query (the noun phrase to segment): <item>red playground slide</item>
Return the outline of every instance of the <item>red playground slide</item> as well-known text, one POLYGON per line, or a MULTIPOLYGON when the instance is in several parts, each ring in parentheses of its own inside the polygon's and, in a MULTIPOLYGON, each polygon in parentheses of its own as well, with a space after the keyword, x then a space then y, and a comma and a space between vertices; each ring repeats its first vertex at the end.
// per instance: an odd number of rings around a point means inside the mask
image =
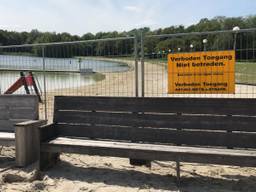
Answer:
POLYGON ((10 87, 4 94, 12 94, 16 91, 23 86, 26 92, 26 94, 31 94, 32 90, 33 87, 34 91, 38 97, 40 102, 42 103, 42 100, 40 95, 39 90, 37 86, 32 72, 29 72, 28 75, 25 75, 24 72, 20 72, 20 78, 11 86, 10 87), (31 89, 31 90, 29 89, 30 87, 31 89))

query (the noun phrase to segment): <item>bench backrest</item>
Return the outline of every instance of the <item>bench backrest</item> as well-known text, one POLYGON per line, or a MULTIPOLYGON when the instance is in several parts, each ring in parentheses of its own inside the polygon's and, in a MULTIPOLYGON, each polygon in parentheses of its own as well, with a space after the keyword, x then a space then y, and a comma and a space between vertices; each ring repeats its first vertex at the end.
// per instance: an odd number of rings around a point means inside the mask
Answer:
POLYGON ((0 131, 3 132, 14 132, 14 124, 28 120, 34 120, 38 119, 39 114, 38 111, 38 97, 34 95, 0 95, 0 131))
POLYGON ((182 145, 193 145, 232 147, 245 148, 256 148, 256 99, 241 99, 219 98, 140 98, 118 97, 55 97, 55 103, 54 122, 57 128, 57 134, 63 136, 82 137, 86 137, 98 139, 121 140, 150 143, 166 143, 182 145))

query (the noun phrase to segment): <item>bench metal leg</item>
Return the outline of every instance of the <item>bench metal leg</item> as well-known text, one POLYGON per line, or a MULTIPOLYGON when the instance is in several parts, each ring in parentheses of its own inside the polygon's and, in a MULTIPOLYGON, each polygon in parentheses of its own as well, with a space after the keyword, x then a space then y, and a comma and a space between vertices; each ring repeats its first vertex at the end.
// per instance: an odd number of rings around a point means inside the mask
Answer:
POLYGON ((2 152, 4 146, 1 146, 0 150, 0 154, 1 156, 2 152))
POLYGON ((177 184, 178 188, 180 185, 180 162, 178 161, 176 161, 176 170, 177 184))
POLYGON ((143 165, 147 167, 151 168, 151 161, 149 160, 135 159, 130 159, 130 164, 134 166, 143 166, 143 165))
POLYGON ((45 152, 41 152, 40 155, 39 166, 39 170, 43 171, 48 169, 49 168, 53 166, 58 162, 60 161, 59 154, 60 153, 53 153, 45 152))

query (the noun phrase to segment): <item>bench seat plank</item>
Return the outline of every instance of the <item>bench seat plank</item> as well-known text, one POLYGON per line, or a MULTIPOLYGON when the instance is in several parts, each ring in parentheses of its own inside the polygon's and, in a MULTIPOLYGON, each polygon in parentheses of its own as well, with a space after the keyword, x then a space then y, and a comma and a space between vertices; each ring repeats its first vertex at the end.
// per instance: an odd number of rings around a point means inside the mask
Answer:
POLYGON ((0 140, 15 140, 15 133, 0 132, 0 140))
POLYGON ((83 139, 59 137, 48 142, 41 143, 41 150, 44 152, 48 152, 59 153, 57 152, 75 153, 92 155, 109 156, 123 157, 130 158, 135 158, 151 160, 174 161, 178 160, 184 162, 207 163, 227 165, 247 166, 256 167, 256 151, 250 150, 240 150, 213 148, 191 147, 176 146, 160 145, 152 144, 130 143, 120 142, 87 140, 83 139))
POLYGON ((15 133, 0 132, 0 145, 9 146, 11 146, 15 145, 15 133))

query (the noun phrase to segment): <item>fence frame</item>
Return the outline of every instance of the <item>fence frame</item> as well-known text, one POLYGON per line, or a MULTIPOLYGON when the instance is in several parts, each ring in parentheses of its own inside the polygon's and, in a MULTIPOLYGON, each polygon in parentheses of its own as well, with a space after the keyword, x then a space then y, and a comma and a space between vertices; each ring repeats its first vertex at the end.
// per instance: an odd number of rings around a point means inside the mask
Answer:
MULTIPOLYGON (((45 119, 48 119, 47 112, 47 96, 46 77, 46 73, 45 50, 47 47, 59 45, 78 45, 80 44, 91 43, 110 42, 122 40, 133 40, 133 44, 134 50, 132 56, 135 65, 134 70, 135 78, 134 82, 135 82, 134 88, 135 93, 135 97, 145 97, 145 82, 146 84, 145 75, 145 40, 149 38, 165 38, 180 37, 193 36, 214 35, 219 34, 230 33, 236 35, 240 33, 252 32, 256 32, 256 28, 251 28, 247 29, 241 29, 237 31, 233 30, 227 30, 211 31, 201 32, 179 33, 171 34, 149 35, 145 35, 143 31, 137 31, 135 35, 131 36, 112 38, 97 39, 89 40, 78 41, 64 42, 42 43, 30 44, 16 45, 12 45, 0 46, 0 50, 11 48, 38 47, 42 49, 42 56, 43 60, 42 64, 43 68, 43 77, 45 104, 44 109, 45 107, 45 119)), ((236 49, 236 40, 233 45, 236 49)))
POLYGON ((142 87, 141 90, 141 94, 144 98, 145 94, 145 57, 144 48, 145 50, 144 44, 145 40, 149 38, 171 38, 178 37, 195 36, 212 35, 223 34, 227 33, 226 34, 230 33, 235 35, 235 40, 233 45, 233 49, 235 50, 239 50, 236 47, 237 41, 236 39, 238 34, 243 33, 256 32, 256 28, 247 28, 249 29, 229 30, 224 30, 212 31, 198 32, 180 33, 167 34, 151 35, 144 35, 142 31, 141 34, 141 57, 141 83, 142 87))
POLYGON ((43 43, 30 44, 14 45, 10 45, 0 46, 0 50, 15 48, 14 49, 18 48, 37 47, 41 48, 42 54, 43 79, 44 101, 44 111, 45 115, 44 116, 45 120, 48 120, 47 109, 47 95, 46 70, 45 51, 48 47, 62 45, 60 46, 67 45, 76 45, 90 43, 111 42, 116 41, 129 40, 133 40, 133 47, 134 49, 133 58, 135 66, 134 68, 135 80, 135 86, 134 84, 135 92, 135 97, 139 97, 139 74, 138 72, 139 68, 139 64, 138 59, 139 61, 138 46, 138 40, 137 36, 129 36, 125 37, 108 38, 100 39, 87 40, 79 41, 63 42, 43 43))

